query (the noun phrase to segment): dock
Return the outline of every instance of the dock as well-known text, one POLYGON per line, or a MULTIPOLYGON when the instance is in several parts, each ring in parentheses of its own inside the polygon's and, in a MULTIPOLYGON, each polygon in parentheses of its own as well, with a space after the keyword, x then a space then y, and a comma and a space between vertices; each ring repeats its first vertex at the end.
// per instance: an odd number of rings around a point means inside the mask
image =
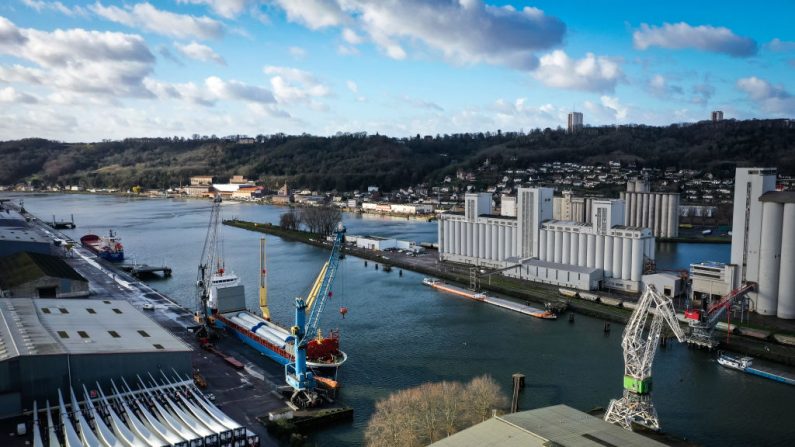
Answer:
POLYGON ((70 215, 70 221, 61 220, 57 222, 54 214, 52 217, 52 221, 47 223, 51 228, 56 229, 72 229, 76 228, 76 224, 75 224, 73 215, 70 215))
POLYGON ((138 278, 154 275, 161 273, 163 277, 170 277, 172 273, 172 269, 167 266, 152 266, 145 264, 120 264, 118 268, 138 278))

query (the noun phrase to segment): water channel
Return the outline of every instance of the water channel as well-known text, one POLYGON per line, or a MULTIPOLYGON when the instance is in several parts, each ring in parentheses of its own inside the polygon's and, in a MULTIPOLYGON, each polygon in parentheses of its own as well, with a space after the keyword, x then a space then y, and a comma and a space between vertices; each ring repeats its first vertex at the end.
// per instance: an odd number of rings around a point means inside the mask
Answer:
MULTIPOLYGON (((411 272, 384 272, 350 256, 344 262, 334 288, 335 293, 321 324, 325 328, 340 328, 343 348, 350 356, 340 375, 344 386, 340 403, 355 408, 354 424, 326 431, 313 439, 320 446, 361 445, 365 426, 376 401, 389 393, 427 381, 466 380, 487 372, 509 391, 511 373, 523 372, 528 380, 519 407, 526 409, 562 403, 584 410, 607 405, 610 399, 621 395, 623 368, 620 341, 622 327, 617 325, 605 336, 601 320, 578 315, 575 322, 539 320, 439 293, 420 284, 422 277, 411 272), (351 310, 344 320, 336 310, 343 304, 351 310)), ((664 430, 704 445, 795 445, 795 388, 721 368, 711 354, 674 344, 658 352, 654 370, 655 401, 664 430)), ((172 278, 150 283, 185 306, 194 307, 196 269, 207 228, 210 206, 208 201, 167 199, 138 199, 93 195, 6 195, 2 198, 24 199, 25 208, 43 218, 74 216, 78 228, 69 232, 76 240, 85 233, 103 233, 112 227, 124 241, 127 258, 150 264, 166 263, 175 270, 172 278)), ((269 295, 274 319, 288 326, 292 320, 292 298, 305 294, 328 254, 323 250, 268 236, 269 295)), ((223 227, 226 266, 241 276, 247 289, 251 308, 256 308, 259 234, 223 227)), ((344 221, 351 234, 372 234, 409 240, 436 241, 436 223, 345 215, 344 221)), ((666 269, 686 268, 688 263, 701 260, 728 261, 729 245, 659 244, 657 265, 666 269)), ((223 217, 276 223, 284 208, 248 204, 224 203, 223 217)))

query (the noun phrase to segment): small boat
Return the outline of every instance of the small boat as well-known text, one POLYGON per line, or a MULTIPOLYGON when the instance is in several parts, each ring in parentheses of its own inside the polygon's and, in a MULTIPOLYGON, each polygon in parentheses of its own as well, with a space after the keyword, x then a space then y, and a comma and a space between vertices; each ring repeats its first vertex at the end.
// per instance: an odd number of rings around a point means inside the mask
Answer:
POLYGON ((721 354, 718 358, 718 363, 723 366, 728 368, 737 370, 745 372, 746 368, 750 367, 752 365, 753 357, 737 357, 726 354, 721 354))
POLYGON ((101 258, 111 262, 122 262, 124 259, 124 249, 119 239, 111 229, 108 236, 100 236, 93 234, 88 234, 81 237, 80 241, 83 246, 96 254, 101 258))

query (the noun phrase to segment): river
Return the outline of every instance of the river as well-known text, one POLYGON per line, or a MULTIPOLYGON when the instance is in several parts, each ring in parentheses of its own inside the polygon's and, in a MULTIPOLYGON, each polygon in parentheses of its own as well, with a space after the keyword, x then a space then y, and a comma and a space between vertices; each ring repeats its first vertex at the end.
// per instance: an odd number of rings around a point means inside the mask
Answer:
MULTIPOLYGON (((520 408, 527 409, 561 403, 586 411, 597 406, 606 407, 610 399, 622 395, 623 362, 620 345, 621 325, 604 336, 600 320, 578 315, 575 322, 539 320, 439 293, 422 285, 419 274, 377 271, 352 256, 343 262, 321 327, 341 329, 342 346, 350 358, 341 371, 342 390, 339 403, 355 408, 354 424, 325 431, 312 440, 322 446, 361 445, 364 429, 377 400, 394 391, 429 381, 466 380, 488 372, 509 391, 512 372, 525 373, 527 386, 521 398, 520 408), (336 310, 343 305, 351 310, 344 320, 336 310)), ((658 351, 654 371, 655 401, 663 430, 704 445, 794 445, 793 407, 795 388, 722 368, 716 363, 714 355, 675 344, 658 351)), ((112 196, 7 194, 0 197, 24 198, 26 208, 41 218, 68 218, 72 213, 79 228, 67 232, 76 238, 88 232, 101 233, 113 228, 123 240, 127 257, 150 264, 166 263, 174 268, 173 277, 150 284, 188 307, 194 306, 196 269, 207 227, 210 207, 209 201, 133 199, 112 196)), ((293 297, 306 294, 327 255, 324 250, 268 236, 269 296, 274 319, 288 326, 292 318, 293 297)), ((223 232, 226 266, 241 276, 247 289, 251 309, 257 304, 259 234, 224 226, 223 232)), ((344 221, 351 234, 371 234, 434 242, 437 230, 434 223, 346 215, 344 221)), ((690 261, 711 260, 728 261, 728 245, 670 244, 658 247, 658 265, 665 269, 686 268, 690 261)), ((225 218, 237 217, 260 222, 277 222, 284 208, 224 202, 221 210, 225 218)))

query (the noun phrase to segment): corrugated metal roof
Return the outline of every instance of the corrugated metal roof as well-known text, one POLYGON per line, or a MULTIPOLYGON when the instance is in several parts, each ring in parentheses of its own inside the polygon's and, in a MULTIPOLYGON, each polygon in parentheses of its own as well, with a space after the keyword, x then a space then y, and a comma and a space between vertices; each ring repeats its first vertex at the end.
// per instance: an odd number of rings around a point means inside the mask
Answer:
POLYGON ((127 302, 119 300, 53 299, 7 298, 0 300, 0 360, 23 355, 127 353, 138 352, 178 352, 191 351, 191 348, 127 302))
POLYGON ((565 405, 554 406, 496 417, 457 433, 431 445, 439 447, 452 446, 463 447, 488 445, 494 447, 535 446, 561 445, 569 447, 597 447, 614 446, 663 447, 663 444, 627 430, 565 405))

